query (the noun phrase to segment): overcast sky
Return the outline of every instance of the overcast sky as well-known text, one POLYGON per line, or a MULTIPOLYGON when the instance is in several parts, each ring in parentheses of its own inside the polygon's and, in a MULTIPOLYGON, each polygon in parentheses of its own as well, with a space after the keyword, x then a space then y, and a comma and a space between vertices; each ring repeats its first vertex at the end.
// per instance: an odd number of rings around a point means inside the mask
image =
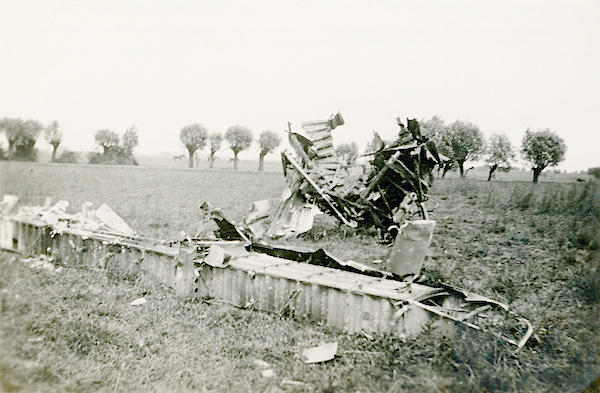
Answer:
MULTIPOLYGON (((340 110, 347 124, 333 131, 336 143, 353 140, 363 149, 375 129, 385 139, 392 139, 397 132, 396 117, 428 119, 437 114, 449 123, 458 119, 472 121, 487 135, 504 132, 518 148, 526 129, 550 128, 564 139, 568 149, 561 169, 580 170, 600 165, 600 1, 294 1, 27 1, 0 0, 0 117, 33 118, 45 124, 58 119, 65 134, 64 145, 72 150, 94 150, 94 132, 105 127, 121 134, 135 124, 141 137, 137 153, 184 152, 178 136, 183 126, 199 122, 211 131, 224 133, 229 126, 239 124, 252 129, 256 139, 263 130, 283 131, 291 121, 293 131, 301 131, 300 122, 323 119, 340 110)), ((254 158, 255 152, 241 153, 240 158, 254 158)), ((42 137, 37 147, 49 148, 42 137)))

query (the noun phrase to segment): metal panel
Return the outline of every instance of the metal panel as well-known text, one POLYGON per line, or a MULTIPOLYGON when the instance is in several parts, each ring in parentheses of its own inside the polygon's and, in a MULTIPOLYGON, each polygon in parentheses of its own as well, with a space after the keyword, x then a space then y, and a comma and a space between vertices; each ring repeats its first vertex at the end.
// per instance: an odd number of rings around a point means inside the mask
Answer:
POLYGON ((418 307, 412 307, 402 314, 394 314, 400 309, 400 305, 394 307, 393 302, 425 296, 439 289, 367 276, 334 269, 286 260, 262 254, 251 253, 245 256, 233 258, 225 268, 215 268, 205 265, 195 271, 196 249, 182 247, 168 247, 164 245, 114 235, 78 230, 67 230, 60 234, 51 235, 48 227, 44 224, 1 218, 0 237, 3 249, 34 250, 52 253, 58 263, 71 266, 81 265, 114 269, 129 277, 144 272, 158 281, 176 289, 177 295, 181 297, 210 297, 223 300, 244 307, 252 304, 255 309, 268 312, 285 313, 298 319, 323 322, 328 326, 345 330, 349 332, 412 333, 419 331, 430 318, 430 314, 418 307))

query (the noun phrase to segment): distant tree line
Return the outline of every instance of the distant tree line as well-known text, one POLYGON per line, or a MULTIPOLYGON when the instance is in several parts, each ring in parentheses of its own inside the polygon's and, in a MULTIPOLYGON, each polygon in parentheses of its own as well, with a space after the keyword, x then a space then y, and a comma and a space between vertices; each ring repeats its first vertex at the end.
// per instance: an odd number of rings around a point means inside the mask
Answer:
MULTIPOLYGON (((494 134, 487 141, 478 126, 468 121, 459 120, 447 125, 440 117, 434 116, 428 120, 421 120, 421 129, 436 145, 438 151, 445 159, 439 169, 443 178, 448 171, 457 169, 463 178, 470 168, 465 168, 466 162, 484 159, 489 169, 488 181, 492 180, 496 171, 510 171, 516 155, 515 151, 506 135, 494 134)), ((6 136, 9 145, 6 150, 0 146, 0 160, 37 161, 38 155, 35 145, 39 136, 43 133, 45 140, 53 147, 51 162, 75 163, 79 162, 79 154, 65 149, 58 158, 56 153, 63 140, 63 133, 58 121, 54 121, 46 126, 35 120, 27 119, 2 118, 0 122, 0 132, 6 136)), ((189 153, 188 167, 193 168, 194 164, 193 156, 208 145, 210 150, 208 159, 211 170, 222 142, 226 141, 234 154, 233 163, 234 169, 238 170, 239 154, 249 149, 254 139, 252 131, 244 126, 238 125, 229 127, 223 135, 219 133, 211 133, 201 124, 196 123, 181 128, 180 141, 189 153)), ((537 182, 543 170, 557 165, 564 160, 566 146, 563 139, 549 129, 534 131, 527 129, 523 138, 520 151, 522 158, 530 164, 533 172, 533 182, 537 182)), ((140 141, 136 127, 132 126, 123 133, 122 137, 112 130, 102 129, 95 133, 95 142, 102 148, 102 152, 89 152, 88 159, 90 164, 138 165, 133 153, 140 141)), ((264 157, 272 152, 281 144, 281 136, 274 131, 266 130, 261 133, 258 139, 259 149, 259 171, 264 171, 264 157)), ((358 146, 354 142, 340 144, 335 150, 336 159, 350 166, 358 158, 358 146)), ((590 168, 588 172, 591 176, 599 177, 600 168, 590 168)))
MULTIPOLYGON (((512 168, 511 164, 515 158, 515 152, 507 136, 500 134, 493 134, 487 142, 479 127, 467 121, 458 120, 448 125, 440 118, 435 116, 428 120, 422 120, 421 125, 422 130, 436 145, 438 152, 448 158, 441 167, 443 178, 449 170, 458 168, 461 177, 465 176, 466 172, 464 168, 466 162, 483 158, 489 169, 488 182, 492 179, 496 171, 510 171, 512 168)), ((564 158, 566 147, 563 139, 549 129, 539 130, 535 132, 527 129, 521 145, 521 155, 524 160, 531 164, 533 175, 533 182, 538 182, 539 176, 545 168, 558 165, 564 158)))
MULTIPOLYGON (((200 124, 197 123, 182 127, 180 134, 180 140, 188 152, 188 167, 193 169, 194 163, 193 157, 195 153, 203 150, 209 142, 210 154, 208 158, 209 164, 209 168, 213 168, 214 162, 217 158, 216 153, 221 147, 222 140, 226 140, 234 154, 233 162, 234 166, 234 170, 238 170, 239 154, 240 153, 249 149, 254 139, 252 131, 246 127, 239 125, 232 126, 227 129, 225 135, 218 133, 210 134, 206 128, 200 124)), ((258 171, 264 171, 264 157, 268 154, 273 152, 281 143, 281 137, 276 133, 267 129, 261 133, 258 140, 259 146, 259 164, 258 171)))

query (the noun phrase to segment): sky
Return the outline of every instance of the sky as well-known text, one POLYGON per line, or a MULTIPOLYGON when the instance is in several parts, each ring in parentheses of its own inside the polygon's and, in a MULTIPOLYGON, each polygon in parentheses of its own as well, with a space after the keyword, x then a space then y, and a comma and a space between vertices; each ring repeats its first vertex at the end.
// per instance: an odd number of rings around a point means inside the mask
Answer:
MULTIPOLYGON (((264 129, 279 132, 283 138, 290 121, 294 132, 302 132, 301 122, 326 119, 339 110, 347 123, 333 131, 335 143, 357 141, 362 151, 374 132, 391 141, 399 130, 395 118, 428 119, 437 115, 449 123, 462 119, 476 124, 488 138, 495 133, 506 134, 517 150, 526 131, 549 128, 563 138, 567 146, 566 159, 557 168, 572 171, 600 165, 600 51, 600 1, 584 1, 434 1, 176 1, 130 0, 76 1, 0 0, 0 117, 35 119, 46 125, 57 119, 64 134, 63 146, 73 150, 100 150, 93 140, 96 131, 108 128, 120 134, 135 124, 139 134, 138 154, 186 153, 178 135, 184 126, 199 122, 211 132, 225 133, 229 126, 242 125, 251 129, 256 139, 264 129)), ((250 151, 239 154, 243 160, 258 156, 256 142, 250 151)), ((51 148, 41 137, 36 146, 43 149, 51 148)), ((224 149, 220 155, 233 154, 224 149)))

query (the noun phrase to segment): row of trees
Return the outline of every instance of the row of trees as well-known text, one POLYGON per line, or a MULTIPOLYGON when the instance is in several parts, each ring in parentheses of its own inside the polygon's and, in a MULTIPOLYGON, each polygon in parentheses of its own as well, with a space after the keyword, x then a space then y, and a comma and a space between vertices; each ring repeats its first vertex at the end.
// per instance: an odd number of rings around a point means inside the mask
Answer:
MULTIPOLYGON (((188 164, 189 168, 193 168, 193 158, 195 153, 203 150, 207 143, 210 144, 209 168, 213 168, 214 161, 216 160, 216 152, 221 148, 221 144, 223 140, 227 141, 234 154, 234 170, 238 170, 238 153, 249 149, 253 141, 253 135, 251 130, 245 127, 239 125, 233 126, 228 128, 224 136, 219 133, 215 133, 209 134, 208 130, 200 124, 196 123, 183 127, 180 133, 180 140, 188 151, 189 155, 189 159, 188 164)), ((264 157, 275 150, 281 144, 281 139, 280 135, 272 131, 267 130, 261 133, 258 140, 259 146, 259 171, 263 171, 264 167, 264 157)))
POLYGON ((57 160, 56 155, 57 150, 62 141, 63 135, 58 121, 53 121, 45 127, 42 123, 32 119, 24 120, 17 118, 2 118, 0 121, 0 133, 4 134, 8 142, 8 148, 6 152, 0 148, 0 158, 12 160, 31 161, 35 161, 37 157, 37 151, 34 147, 40 135, 43 131, 46 141, 53 146, 52 159, 53 163, 57 160))
MULTIPOLYGON (((493 134, 487 142, 479 127, 467 121, 458 120, 448 125, 441 118, 435 116, 428 120, 420 122, 424 134, 434 141, 439 152, 449 158, 442 168, 442 178, 449 170, 457 168, 461 176, 465 176, 465 162, 483 158, 489 167, 488 182, 496 171, 509 171, 516 156, 515 151, 506 135, 493 134)), ((0 149, 0 159, 23 160, 35 161, 37 154, 35 144, 42 131, 47 142, 53 146, 51 162, 74 162, 73 153, 66 151, 57 159, 57 150, 63 139, 63 133, 58 122, 54 121, 46 126, 35 120, 4 118, 0 120, 0 133, 4 133, 8 142, 8 148, 6 152, 0 149)), ((195 153, 204 149, 208 143, 210 148, 209 167, 212 168, 223 139, 227 142, 234 155, 234 170, 238 168, 238 154, 250 148, 254 138, 251 129, 238 125, 229 127, 224 136, 219 133, 209 134, 208 129, 197 123, 183 127, 179 138, 189 153, 189 167, 193 168, 193 158, 195 153)), ((563 160, 566 150, 564 140, 548 129, 533 131, 527 129, 520 150, 523 159, 532 165, 533 181, 537 182, 541 173, 545 168, 555 166, 563 160)), ((137 164, 133 154, 134 148, 140 143, 136 127, 132 126, 124 132, 122 139, 115 131, 103 129, 96 132, 95 141, 102 149, 102 153, 94 152, 88 154, 89 163, 116 164, 137 164)), ((264 159, 266 155, 273 152, 281 143, 281 137, 273 131, 263 131, 258 138, 259 150, 259 171, 264 170, 264 159)), ((335 151, 336 158, 348 164, 353 164, 358 156, 358 147, 355 142, 340 144, 335 151)))
MULTIPOLYGON (((439 152, 449 158, 447 162, 442 168, 442 177, 451 169, 458 168, 461 177, 465 176, 465 163, 470 160, 484 159, 489 168, 488 182, 490 181, 495 171, 509 171, 516 156, 515 151, 506 135, 493 134, 487 143, 484 136, 476 125, 467 121, 458 120, 448 125, 440 118, 435 116, 428 120, 421 122, 422 130, 430 139, 434 141, 439 152)), ((545 168, 555 166, 563 160, 566 150, 564 140, 549 129, 539 130, 535 132, 527 129, 521 145, 521 154, 523 159, 532 165, 533 175, 533 182, 537 182, 540 174, 545 168)))

